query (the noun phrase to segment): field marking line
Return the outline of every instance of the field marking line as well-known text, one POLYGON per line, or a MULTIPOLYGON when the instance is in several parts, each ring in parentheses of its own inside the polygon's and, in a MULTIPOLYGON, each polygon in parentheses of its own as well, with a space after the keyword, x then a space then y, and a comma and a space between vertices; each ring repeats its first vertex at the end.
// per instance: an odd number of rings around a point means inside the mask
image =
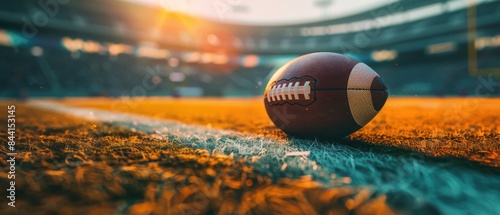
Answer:
POLYGON ((125 113, 120 113, 109 111, 67 106, 53 102, 35 100, 28 103, 35 107, 66 114, 86 120, 94 122, 107 123, 133 131, 141 131, 151 135, 161 140, 170 140, 181 144, 185 146, 218 150, 227 147, 234 149, 238 149, 239 154, 249 154, 263 156, 269 153, 270 149, 281 149, 272 151, 274 156, 284 156, 288 153, 299 153, 304 151, 290 145, 288 140, 278 140, 261 137, 257 137, 252 135, 230 130, 210 128, 198 125, 188 124, 173 120, 155 118, 141 115, 125 113), (281 152, 279 155, 274 152, 281 152))

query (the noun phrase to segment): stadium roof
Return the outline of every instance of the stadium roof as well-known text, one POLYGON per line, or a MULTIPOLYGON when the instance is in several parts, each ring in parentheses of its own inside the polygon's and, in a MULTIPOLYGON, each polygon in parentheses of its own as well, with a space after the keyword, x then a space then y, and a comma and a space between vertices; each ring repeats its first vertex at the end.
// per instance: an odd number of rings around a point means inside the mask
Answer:
POLYGON ((132 2, 149 5, 155 7, 163 7, 170 10, 186 13, 210 19, 216 21, 234 24, 255 25, 289 25, 302 24, 340 18, 350 16, 395 2, 397 0, 388 0, 384 1, 374 0, 355 1, 349 0, 317 0, 313 1, 301 0, 292 1, 286 0, 254 0, 250 1, 244 0, 215 0, 211 1, 199 0, 125 0, 132 2))

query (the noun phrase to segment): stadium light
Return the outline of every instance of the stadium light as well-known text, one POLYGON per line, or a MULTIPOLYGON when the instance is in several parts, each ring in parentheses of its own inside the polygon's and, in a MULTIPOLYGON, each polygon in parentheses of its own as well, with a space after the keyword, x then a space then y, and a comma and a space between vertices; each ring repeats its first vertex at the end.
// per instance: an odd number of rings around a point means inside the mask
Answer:
POLYGON ((212 54, 210 53, 203 53, 201 56, 201 63, 203 63, 207 64, 212 62, 213 58, 212 54))
POLYGON ((242 59, 241 63, 243 67, 250 68, 257 66, 259 63, 259 57, 257 55, 251 54, 252 55, 247 55, 244 57, 242 59))
POLYGON ((144 57, 156 59, 163 59, 167 58, 170 54, 169 50, 164 49, 160 48, 159 49, 157 44, 153 42, 142 41, 137 49, 136 54, 136 55, 140 57, 144 57))
POLYGON ((42 56, 44 52, 44 50, 39 46, 35 46, 33 47, 32 47, 30 51, 33 56, 38 57, 42 56))
POLYGON ((133 47, 129 45, 123 44, 107 43, 106 45, 108 53, 112 56, 116 56, 123 53, 130 54, 132 53, 133 47))
POLYGON ((183 53, 182 55, 182 59, 184 62, 191 63, 195 63, 199 61, 201 57, 200 53, 198 52, 186 52, 188 53, 183 53))
POLYGON ((11 43, 11 39, 7 32, 8 31, 2 30, 0 28, 0 45, 7 46, 9 46, 13 45, 11 43))
POLYGON ((475 41, 475 48, 478 50, 491 47, 499 47, 500 45, 500 35, 497 35, 493 37, 487 37, 489 36, 478 38, 475 41))
POLYGON ((207 42, 212 45, 215 46, 216 46, 220 45, 220 41, 218 37, 214 34, 209 34, 207 37, 207 42))
POLYGON ((384 61, 388 61, 396 59, 396 58, 398 54, 396 50, 381 50, 377 51, 373 51, 371 55, 373 60, 377 61, 378 62, 384 61))
POLYGON ((95 41, 89 40, 83 42, 82 51, 89 53, 96 53, 100 51, 101 49, 101 44, 95 41))
POLYGON ((63 37, 61 40, 62 46, 68 50, 72 52, 76 51, 81 50, 83 46, 83 42, 85 42, 81 39, 74 39, 67 37, 63 37))
POLYGON ((442 43, 430 45, 426 48, 428 54, 436 54, 450 52, 456 50, 456 46, 455 43, 451 42, 444 42, 446 43, 442 43))
POLYGON ((227 55, 223 54, 214 54, 213 57, 212 61, 214 64, 223 65, 228 63, 229 61, 229 57, 227 55))
POLYGON ((173 82, 181 82, 185 80, 185 74, 181 72, 172 72, 171 74, 170 72, 169 79, 173 82))

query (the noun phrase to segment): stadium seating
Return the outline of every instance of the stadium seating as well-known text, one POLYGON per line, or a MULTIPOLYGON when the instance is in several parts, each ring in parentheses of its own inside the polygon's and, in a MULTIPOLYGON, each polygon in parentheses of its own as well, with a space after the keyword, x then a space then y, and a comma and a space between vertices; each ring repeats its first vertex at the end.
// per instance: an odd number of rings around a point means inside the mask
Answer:
MULTIPOLYGON (((88 3, 76 2, 61 6, 60 12, 52 19, 57 21, 39 29, 38 34, 28 42, 10 46, 0 46, 0 63, 2 67, 0 87, 0 96, 18 96, 26 94, 30 96, 87 96, 94 95, 111 96, 134 95, 133 88, 144 85, 143 81, 152 67, 158 75, 156 88, 147 91, 144 95, 171 95, 180 87, 200 87, 206 96, 231 96, 235 94, 242 96, 256 96, 262 94, 262 85, 271 71, 280 65, 274 63, 261 63, 254 68, 235 67, 228 73, 221 74, 216 71, 218 67, 209 67, 195 63, 182 62, 180 67, 172 67, 165 62, 169 59, 159 59, 140 57, 133 53, 111 56, 106 51, 99 53, 72 52, 64 49, 59 45, 62 37, 80 38, 96 41, 103 44, 114 42, 140 45, 141 41, 136 38, 145 32, 151 32, 150 26, 135 22, 123 22, 124 12, 107 13, 93 6, 94 2, 88 3), (171 81, 168 76, 173 72, 182 72, 185 76, 182 81, 171 81), (43 56, 36 57, 31 53, 34 46, 43 48, 43 56)), ((234 38, 240 40, 241 45, 237 46, 236 42, 223 40, 224 46, 231 46, 241 54, 257 54, 263 60, 270 56, 281 56, 298 55, 314 51, 330 51, 350 54, 366 62, 386 79, 392 95, 473 95, 478 82, 477 77, 471 76, 468 66, 467 19, 467 9, 465 8, 418 20, 381 28, 379 35, 370 38, 370 43, 365 47, 356 47, 353 38, 364 31, 331 34, 302 36, 299 29, 354 22, 366 19, 371 13, 362 13, 339 19, 306 24, 273 27, 263 26, 236 26, 232 24, 209 22, 216 33, 225 28, 239 29, 234 38), (453 49, 447 53, 435 54, 426 52, 429 46, 448 42, 453 43, 453 49), (394 50, 397 54, 395 59, 376 61, 370 55, 377 50, 394 50), (413 59, 425 59, 425 62, 417 62, 413 59)), ((477 5, 477 35, 494 37, 500 35, 498 13, 500 6, 498 0, 477 5)), ((8 4, 0 10, 0 18, 7 20, 0 23, 0 28, 22 36, 22 23, 17 19, 8 19, 4 17, 29 17, 37 7, 31 0, 21 4, 8 4)), ((176 53, 181 53, 196 50, 192 45, 196 38, 186 39, 176 35, 177 31, 169 31, 177 24, 168 22, 165 28, 160 34, 160 38, 171 38, 175 41, 158 40, 158 45, 176 53)), ((478 66, 482 68, 491 68, 500 67, 496 57, 500 49, 498 45, 478 50, 478 66)), ((416 3, 405 3, 405 12, 435 3, 434 1, 420 1, 416 3)), ((130 7, 130 3, 118 2, 112 3, 119 7, 130 7)), ((154 11, 149 7, 135 6, 141 11, 154 11)), ((494 93, 498 95, 498 88, 494 93)))

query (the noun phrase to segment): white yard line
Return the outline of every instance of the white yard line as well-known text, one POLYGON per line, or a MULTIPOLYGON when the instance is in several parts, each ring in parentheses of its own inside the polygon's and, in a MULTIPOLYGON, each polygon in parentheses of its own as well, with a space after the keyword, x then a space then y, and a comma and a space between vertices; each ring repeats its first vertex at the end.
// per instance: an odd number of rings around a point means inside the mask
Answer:
MULTIPOLYGON (((85 108, 73 107, 67 106, 53 102, 43 101, 31 101, 30 105, 40 108, 67 114, 93 122, 108 123, 134 131, 140 131, 162 140, 169 140, 191 147, 200 147, 209 149, 213 149, 215 153, 222 153, 217 150, 221 150, 230 148, 233 153, 235 149, 241 154, 247 154, 263 156, 267 153, 273 153, 273 156, 278 156, 283 157, 288 153, 294 154, 299 153, 303 153, 299 149, 290 145, 286 139, 281 141, 264 138, 259 138, 252 135, 230 130, 210 128, 198 125, 188 124, 172 120, 154 118, 146 116, 85 108), (274 154, 279 151, 283 154, 274 154), (269 150, 275 148, 280 150, 269 150)), ((305 156, 310 155, 307 152, 305 156)))

